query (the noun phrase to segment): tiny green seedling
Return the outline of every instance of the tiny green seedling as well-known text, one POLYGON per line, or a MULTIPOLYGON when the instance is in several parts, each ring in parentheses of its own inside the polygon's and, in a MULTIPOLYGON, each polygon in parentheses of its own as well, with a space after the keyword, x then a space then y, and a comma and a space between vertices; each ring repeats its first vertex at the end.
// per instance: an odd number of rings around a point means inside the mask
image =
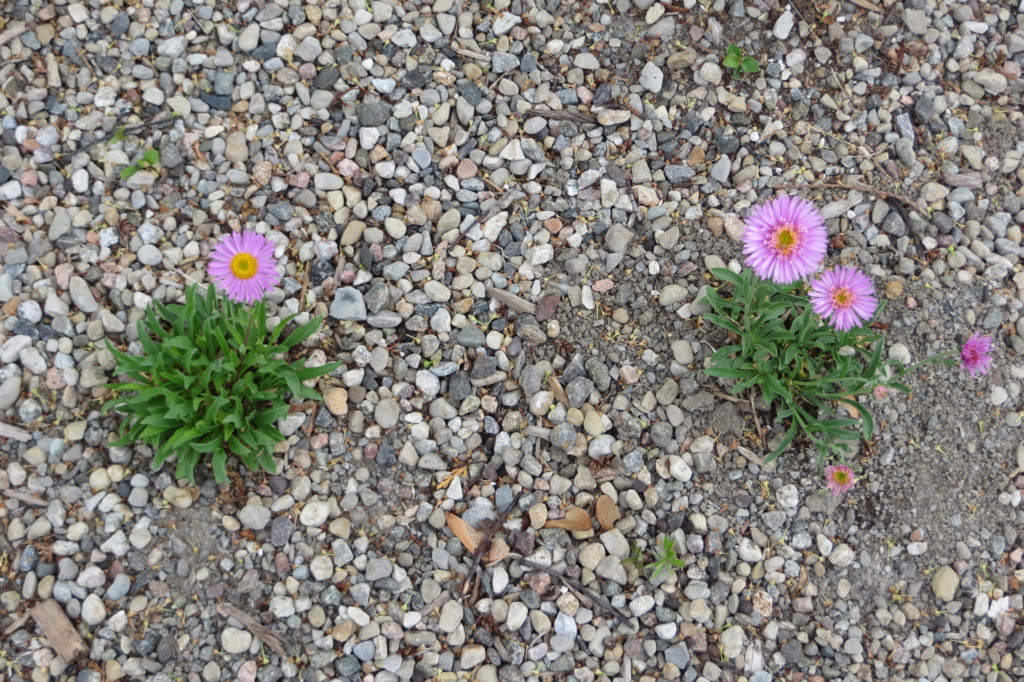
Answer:
POLYGON ((745 73, 754 73, 760 71, 760 65, 754 57, 750 56, 745 56, 741 48, 734 44, 732 44, 727 47, 725 56, 722 63, 725 67, 733 70, 733 76, 738 77, 745 73))
POLYGON ((685 568, 686 562, 678 557, 675 550, 674 542, 667 534, 662 537, 661 548, 655 550, 656 560, 643 567, 647 570, 653 570, 651 577, 652 580, 657 579, 666 569, 677 568, 685 568))
POLYGON ((149 148, 137 162, 127 167, 122 171, 120 176, 122 180, 127 180, 140 170, 152 168, 160 161, 160 154, 158 150, 149 148))

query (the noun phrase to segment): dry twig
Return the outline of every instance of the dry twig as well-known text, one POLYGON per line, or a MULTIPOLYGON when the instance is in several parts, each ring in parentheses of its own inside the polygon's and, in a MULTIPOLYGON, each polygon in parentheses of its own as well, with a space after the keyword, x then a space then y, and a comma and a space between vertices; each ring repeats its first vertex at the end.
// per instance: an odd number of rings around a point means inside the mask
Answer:
POLYGON ((250 632, 276 653, 285 658, 289 657, 280 639, 275 633, 255 619, 231 604, 222 603, 217 606, 217 611, 221 616, 234 618, 244 625, 250 632))

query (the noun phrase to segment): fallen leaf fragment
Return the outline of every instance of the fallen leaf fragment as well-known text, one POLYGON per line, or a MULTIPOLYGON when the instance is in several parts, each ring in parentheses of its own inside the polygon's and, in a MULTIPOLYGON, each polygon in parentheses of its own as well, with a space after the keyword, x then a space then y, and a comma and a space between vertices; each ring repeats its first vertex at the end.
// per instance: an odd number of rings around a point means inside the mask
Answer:
POLYGON ((451 512, 446 512, 446 519, 448 527, 464 546, 468 552, 475 553, 483 539, 483 532, 471 527, 460 518, 451 512))
POLYGON ((544 528, 559 528, 571 531, 587 531, 592 529, 591 519, 588 513, 580 507, 571 507, 566 511, 564 519, 549 519, 545 524, 544 528))
POLYGON ((503 539, 499 538, 493 538, 490 549, 485 558, 485 562, 488 567, 499 562, 509 555, 511 549, 503 539))
POLYGON ((597 519, 603 530, 608 531, 613 529, 615 522, 622 517, 617 504, 609 495, 603 495, 596 501, 595 511, 597 519))

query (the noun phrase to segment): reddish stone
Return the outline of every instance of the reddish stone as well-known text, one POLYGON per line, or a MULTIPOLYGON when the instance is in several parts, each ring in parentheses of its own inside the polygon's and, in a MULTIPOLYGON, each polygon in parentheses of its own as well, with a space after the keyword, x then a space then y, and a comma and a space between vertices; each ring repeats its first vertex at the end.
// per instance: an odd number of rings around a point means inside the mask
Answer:
POLYGON ((543 225, 547 230, 553 234, 558 233, 562 229, 563 225, 561 220, 557 217, 553 217, 544 221, 543 225))
POLYGON ((456 170, 456 175, 460 181, 472 178, 478 174, 478 166, 470 159, 466 158, 460 162, 456 170))
POLYGON ((556 293, 543 294, 536 305, 536 317, 538 321, 545 321, 550 319, 554 316, 560 301, 560 294, 556 293))
POLYGON ((607 279, 601 279, 593 284, 592 288, 595 292, 600 293, 605 293, 613 288, 614 284, 613 280, 607 279))

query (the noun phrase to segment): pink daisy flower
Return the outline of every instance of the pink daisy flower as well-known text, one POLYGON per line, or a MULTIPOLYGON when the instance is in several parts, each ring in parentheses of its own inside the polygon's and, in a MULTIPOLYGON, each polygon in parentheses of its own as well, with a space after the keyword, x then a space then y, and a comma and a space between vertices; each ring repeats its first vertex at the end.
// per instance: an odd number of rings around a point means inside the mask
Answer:
POLYGON ((848 491, 854 486, 855 480, 854 472, 849 466, 843 465, 832 465, 825 468, 826 486, 833 495, 837 497, 848 491))
POLYGON ((251 304, 262 299, 265 293, 271 289, 281 278, 273 258, 274 246, 267 238, 252 231, 246 231, 239 233, 232 233, 223 238, 213 252, 208 270, 213 281, 226 292, 228 298, 236 302, 251 304))
POLYGON ((992 349, 992 339, 988 337, 983 337, 976 331, 963 345, 960 352, 961 362, 961 367, 969 372, 973 378, 978 374, 986 374, 992 363, 991 353, 992 349))
POLYGON ((838 331, 847 331, 868 321, 876 310, 877 302, 871 281, 854 266, 841 266, 824 272, 820 277, 811 283, 809 297, 814 312, 826 320, 838 331))
POLYGON ((801 198, 784 195, 753 210, 747 217, 743 239, 747 265, 760 277, 778 284, 789 284, 813 273, 822 263, 827 251, 827 235, 823 218, 811 202, 801 198))

